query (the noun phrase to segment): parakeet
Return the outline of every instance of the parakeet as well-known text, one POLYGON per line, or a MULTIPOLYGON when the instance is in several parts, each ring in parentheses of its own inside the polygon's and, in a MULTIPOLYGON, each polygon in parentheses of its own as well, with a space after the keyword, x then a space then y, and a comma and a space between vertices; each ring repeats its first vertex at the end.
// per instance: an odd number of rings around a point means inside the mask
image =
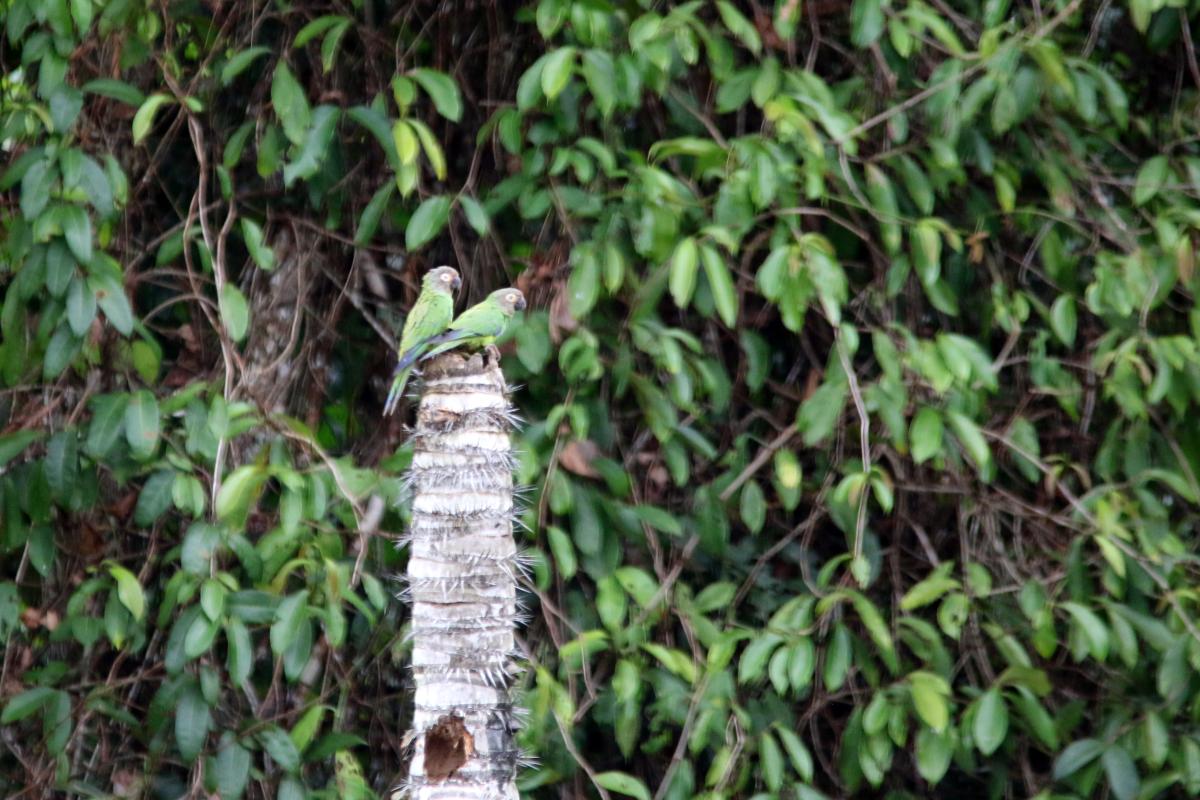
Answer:
POLYGON ((430 339, 445 331, 453 318, 454 293, 461 285, 461 280, 457 271, 450 266, 439 266, 426 273, 422 281, 422 290, 405 321, 398 350, 398 364, 383 412, 385 416, 391 414, 398 403, 412 369, 411 365, 422 350, 426 348, 430 339))
POLYGON ((400 369, 411 369, 416 361, 430 358, 458 347, 480 348, 491 344, 504 330, 508 322, 516 312, 524 309, 527 305, 523 294, 515 288, 506 288, 491 293, 485 300, 466 310, 451 323, 444 333, 431 337, 423 348, 414 348, 400 362, 400 369))

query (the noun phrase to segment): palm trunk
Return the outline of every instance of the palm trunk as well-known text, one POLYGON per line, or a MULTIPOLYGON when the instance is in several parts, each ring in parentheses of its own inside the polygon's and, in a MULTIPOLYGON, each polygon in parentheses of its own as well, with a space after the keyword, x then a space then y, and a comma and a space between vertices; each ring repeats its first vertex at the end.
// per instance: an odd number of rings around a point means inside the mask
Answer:
POLYGON ((513 741, 513 711, 508 689, 514 670, 517 550, 512 535, 513 504, 512 457, 509 435, 512 415, 495 349, 469 357, 450 352, 424 367, 424 388, 417 415, 410 480, 414 492, 407 579, 412 601, 415 751, 409 770, 408 795, 416 800, 517 800, 514 776, 518 754, 513 741))

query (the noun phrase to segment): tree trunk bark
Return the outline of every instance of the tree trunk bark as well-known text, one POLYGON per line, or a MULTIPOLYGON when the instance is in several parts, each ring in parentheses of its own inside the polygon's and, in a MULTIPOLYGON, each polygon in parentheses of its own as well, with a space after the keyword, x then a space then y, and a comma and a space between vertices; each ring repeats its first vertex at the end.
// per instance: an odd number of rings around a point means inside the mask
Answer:
POLYGON ((517 800, 514 778, 518 754, 513 739, 514 722, 509 687, 515 668, 515 644, 517 552, 513 537, 513 459, 509 437, 513 416, 497 352, 492 348, 469 357, 452 352, 434 360, 424 368, 424 386, 413 436, 414 452, 409 478, 414 492, 407 581, 412 602, 413 674, 415 686, 414 751, 406 789, 414 800, 517 800))

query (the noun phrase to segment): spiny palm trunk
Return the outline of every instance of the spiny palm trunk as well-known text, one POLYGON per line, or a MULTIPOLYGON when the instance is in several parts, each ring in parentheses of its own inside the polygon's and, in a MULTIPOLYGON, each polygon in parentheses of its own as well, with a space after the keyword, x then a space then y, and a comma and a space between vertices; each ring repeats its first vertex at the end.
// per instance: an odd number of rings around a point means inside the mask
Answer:
POLYGON ((415 753, 409 770, 408 795, 416 800, 515 800, 518 796, 513 780, 518 755, 513 740, 513 712, 508 689, 513 672, 517 550, 512 536, 513 503, 512 458, 510 439, 512 413, 495 349, 469 357, 450 352, 424 367, 424 388, 418 411, 410 480, 414 491, 407 580, 412 603, 415 753))

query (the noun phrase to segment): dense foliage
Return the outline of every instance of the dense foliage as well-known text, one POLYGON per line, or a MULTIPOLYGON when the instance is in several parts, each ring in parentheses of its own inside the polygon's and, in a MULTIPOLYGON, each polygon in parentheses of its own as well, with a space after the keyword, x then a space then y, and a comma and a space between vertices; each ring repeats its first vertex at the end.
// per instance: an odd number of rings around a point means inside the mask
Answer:
POLYGON ((0 637, 0 793, 7 797, 384 797, 403 773, 407 722, 405 608, 394 596, 403 559, 405 416, 381 420, 395 332, 426 268, 451 262, 464 274, 463 304, 513 282, 532 302, 505 345, 505 369, 527 422, 518 440, 531 568, 522 744, 538 762, 520 776, 530 797, 1111 797, 1122 799, 1200 795, 1200 643, 1196 511, 1200 498, 1200 316, 1194 303, 1200 176, 1196 0, 958 0, 722 0, 667 4, 636 0, 377 2, 1 0, 0 147, 8 166, 0 176, 0 423, 0 637))

